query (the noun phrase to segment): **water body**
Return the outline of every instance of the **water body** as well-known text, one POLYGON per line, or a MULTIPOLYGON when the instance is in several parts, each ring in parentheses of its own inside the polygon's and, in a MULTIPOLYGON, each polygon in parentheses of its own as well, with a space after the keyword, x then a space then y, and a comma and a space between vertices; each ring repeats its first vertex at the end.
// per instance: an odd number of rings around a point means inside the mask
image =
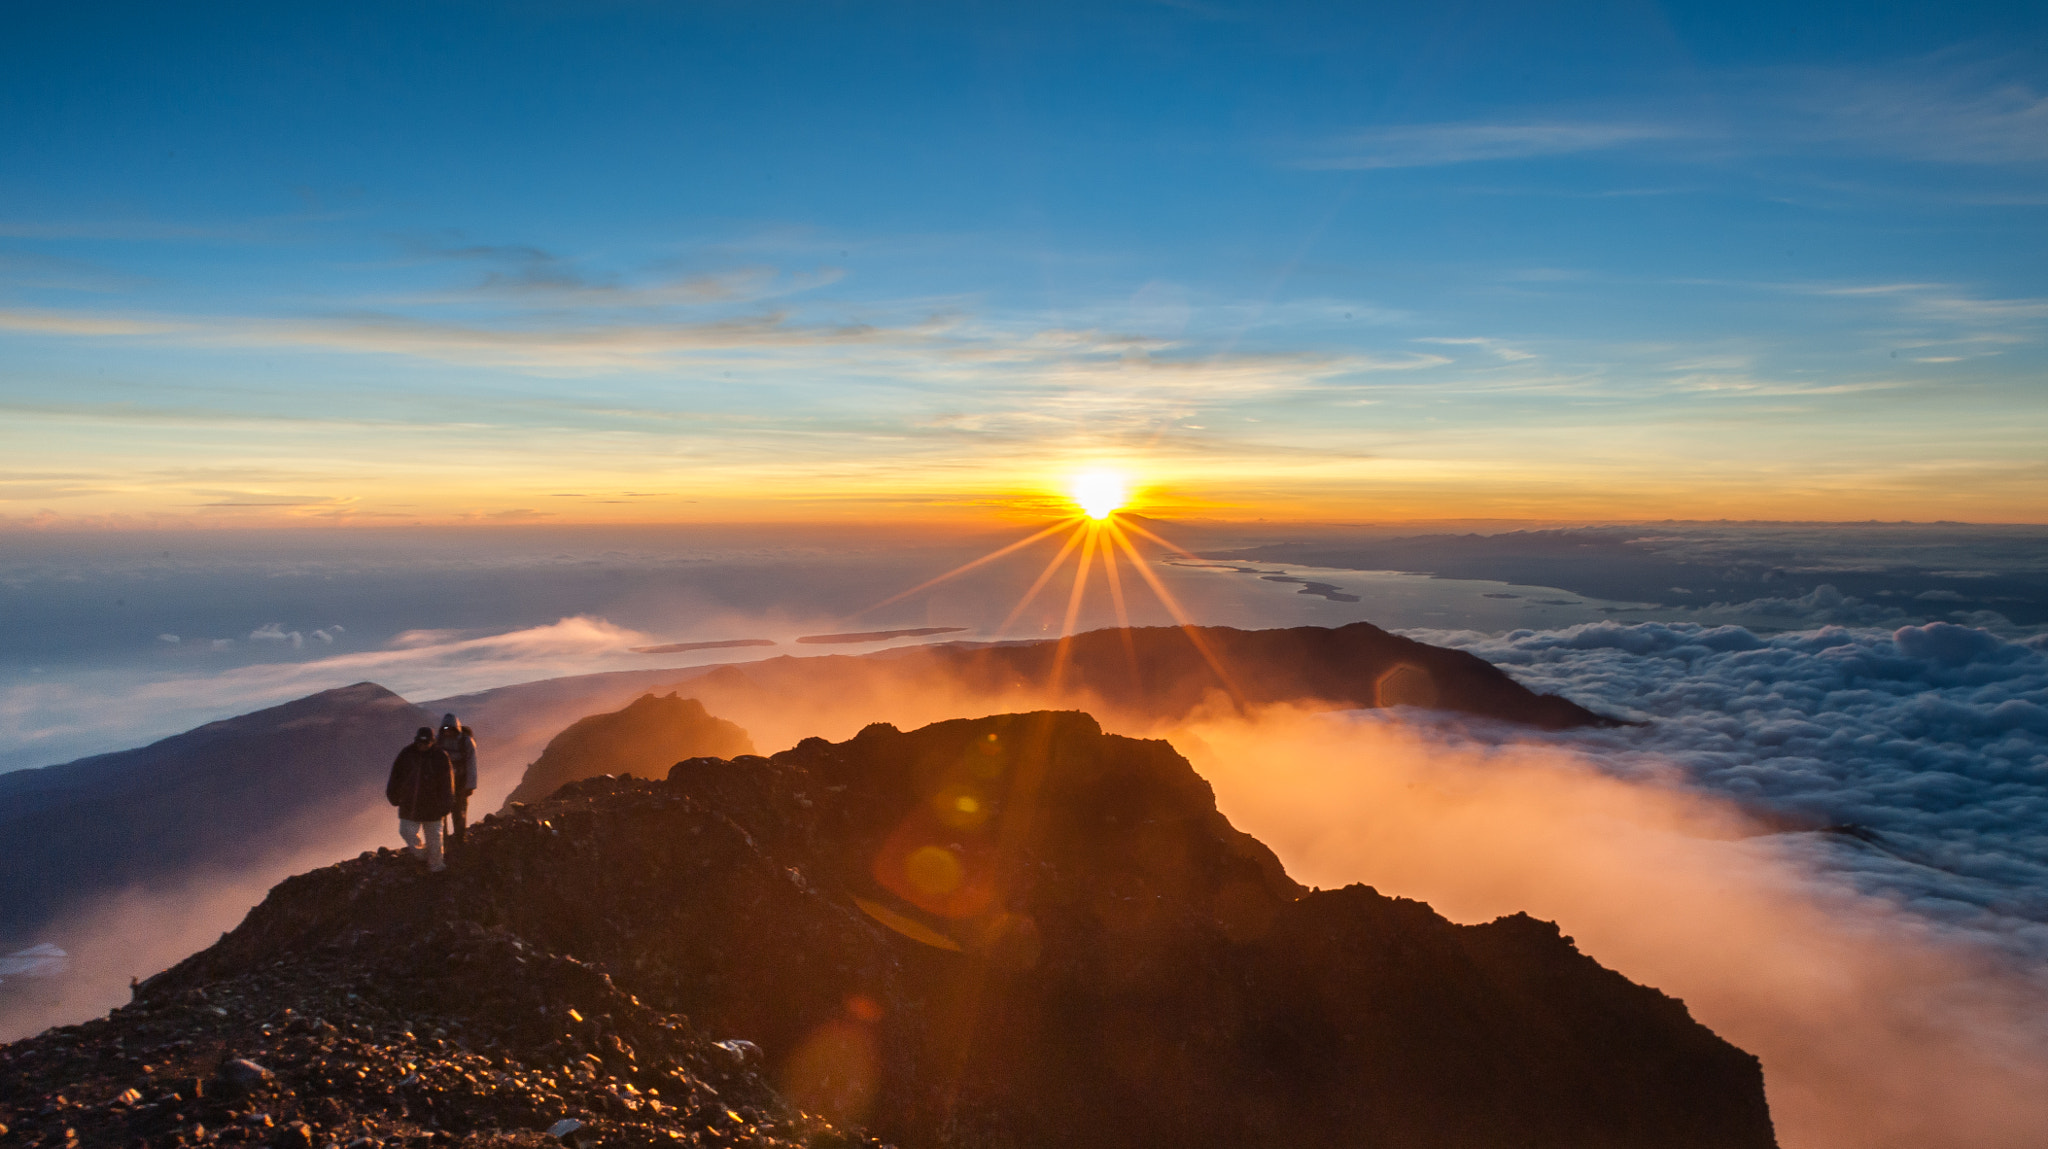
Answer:
POLYGON ((1290 564, 1250 564, 1173 560, 1164 565, 1246 585, 1241 590, 1249 605, 1278 616, 1303 607, 1271 600, 1318 597, 1329 605, 1316 625, 1337 625, 1352 621, 1368 621, 1389 629, 1434 628, 1491 632, 1564 627, 1619 617, 1649 617, 1659 612, 1653 604, 1602 599, 1573 594, 1558 588, 1511 585, 1497 580, 1457 579, 1394 571, 1364 571, 1290 564))

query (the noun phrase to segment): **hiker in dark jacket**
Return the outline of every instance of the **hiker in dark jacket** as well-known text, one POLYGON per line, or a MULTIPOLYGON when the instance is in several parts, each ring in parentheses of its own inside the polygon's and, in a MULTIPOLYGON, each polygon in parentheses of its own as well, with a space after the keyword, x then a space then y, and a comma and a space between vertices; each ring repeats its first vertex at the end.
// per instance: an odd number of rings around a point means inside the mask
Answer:
POLYGON ((455 792, 454 769, 447 753, 436 744, 432 728, 420 727, 413 742, 400 751, 393 763, 386 791, 387 800, 398 808, 402 838, 412 856, 425 858, 431 872, 443 871, 441 819, 449 813, 455 792))
POLYGON ((477 789, 477 751, 473 733, 468 727, 458 723, 455 714, 444 714, 437 737, 437 746, 448 754, 453 766, 454 792, 449 814, 451 845, 460 846, 464 840, 468 797, 477 789))

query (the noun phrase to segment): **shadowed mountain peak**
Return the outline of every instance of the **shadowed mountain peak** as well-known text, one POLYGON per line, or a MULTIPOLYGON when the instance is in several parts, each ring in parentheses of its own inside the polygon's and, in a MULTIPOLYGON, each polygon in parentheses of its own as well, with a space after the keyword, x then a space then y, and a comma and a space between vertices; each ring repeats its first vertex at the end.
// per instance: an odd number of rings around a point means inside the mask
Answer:
POLYGON ((644 777, 662 777, 675 761, 696 756, 735 757, 756 752, 745 729, 709 714, 701 702, 672 693, 662 696, 647 693, 617 712, 589 716, 576 721, 551 740, 539 758, 530 765, 506 801, 532 802, 547 796, 566 783, 603 774, 633 774, 644 777))

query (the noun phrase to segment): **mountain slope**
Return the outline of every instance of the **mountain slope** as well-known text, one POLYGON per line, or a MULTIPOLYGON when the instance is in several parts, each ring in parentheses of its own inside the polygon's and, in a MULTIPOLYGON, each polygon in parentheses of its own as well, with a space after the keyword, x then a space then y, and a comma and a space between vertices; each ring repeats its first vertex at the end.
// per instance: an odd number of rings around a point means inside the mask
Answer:
POLYGON ((539 758, 528 767, 507 801, 529 802, 544 798, 568 782, 607 773, 664 776, 669 766, 680 759, 703 755, 725 757, 754 754, 755 748, 743 728, 709 714, 700 701, 680 698, 673 692, 663 697, 647 693, 617 712, 581 718, 551 740, 539 758))
POLYGON ((248 865, 298 838, 298 827, 337 809, 351 813, 381 801, 390 759, 420 725, 431 724, 426 713, 373 683, 360 683, 200 727, 141 748, 96 756, 59 766, 0 774, 0 839, 8 842, 8 880, 0 884, 0 937, 21 937, 93 894, 160 880, 201 865, 228 869, 248 865))
POLYGON ((748 1038, 763 1050, 764 1081, 718 1080, 769 1117, 812 1111, 909 1146, 1352 1146, 1762 1149, 1774 1143, 1758 1063, 1690 1019, 1682 1004, 1596 965, 1551 926, 1519 915, 1469 927, 1364 887, 1302 893, 1263 846, 1228 826, 1203 782, 1167 744, 1106 735, 1085 714, 1038 713, 944 722, 908 734, 878 725, 841 744, 813 740, 770 758, 684 760, 661 783, 590 778, 481 827, 447 874, 430 876, 409 860, 370 856, 288 880, 223 941, 141 986, 135 1008, 5 1053, 16 1079, 0 1084, 0 1122, 70 1123, 85 1144, 111 1144, 163 1129, 165 1106, 198 1120, 193 1102, 162 1100, 148 1117, 99 1103, 131 1081, 147 1105, 178 1086, 135 1069, 172 1031, 149 1029, 167 1015, 197 1021, 207 1040, 172 1056, 180 1076, 261 1047, 278 1073, 262 1111, 310 1123, 308 1144, 357 1136, 367 1118, 386 1137, 428 1126, 510 1144, 563 1115, 597 1123, 619 1144, 770 1142, 707 1132, 719 1120, 689 1074, 721 1063, 701 1037, 748 1038), (360 1044, 342 1052, 321 1030, 294 1042, 286 1007, 319 1016, 360 1044), (592 986, 602 972, 619 996, 574 1005, 555 984, 592 986), (68 1072, 77 1115, 41 1115, 68 1072), (651 1086, 685 1110, 671 1119, 636 1104, 651 1086), (197 1009, 229 995, 220 1026, 197 1009), (392 1067, 419 1058, 411 1085, 392 1067))

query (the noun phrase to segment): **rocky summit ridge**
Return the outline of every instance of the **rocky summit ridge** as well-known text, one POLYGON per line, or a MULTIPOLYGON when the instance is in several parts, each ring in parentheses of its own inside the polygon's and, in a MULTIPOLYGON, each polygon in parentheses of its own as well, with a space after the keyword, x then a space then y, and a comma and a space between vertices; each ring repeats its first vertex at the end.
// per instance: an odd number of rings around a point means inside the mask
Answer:
POLYGON ((506 801, 531 802, 544 798, 569 782, 603 773, 659 775, 680 758, 698 756, 733 757, 754 754, 755 748, 745 729, 708 713, 700 701, 670 692, 665 695, 645 694, 616 712, 584 716, 556 735, 524 773, 506 801))
POLYGON ((852 1145, 878 1138, 908 1147, 1117 1146, 1342 1146, 1764 1149, 1774 1143, 1758 1062, 1691 1019, 1681 1003, 1599 966, 1550 925, 1519 914, 1470 927, 1363 886, 1308 892, 1216 810, 1210 788, 1167 743, 1106 735, 1085 713, 1039 712, 940 723, 907 733, 879 724, 840 744, 811 739, 773 757, 689 758, 658 780, 594 777, 485 821, 443 875, 383 851, 288 879, 217 944, 138 986, 131 1006, 0 1050, 0 1118, 14 1144, 371 1146, 595 1141, 615 1145, 852 1145))

